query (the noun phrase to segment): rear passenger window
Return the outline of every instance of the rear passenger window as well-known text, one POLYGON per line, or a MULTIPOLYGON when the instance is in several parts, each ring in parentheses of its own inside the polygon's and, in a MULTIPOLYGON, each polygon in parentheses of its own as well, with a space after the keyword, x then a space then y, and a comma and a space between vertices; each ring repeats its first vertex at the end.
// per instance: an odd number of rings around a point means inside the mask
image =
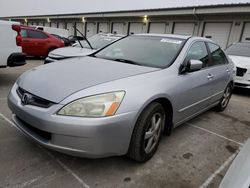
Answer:
POLYGON ((208 54, 206 46, 204 42, 195 42, 190 48, 187 54, 186 61, 193 60, 199 60, 203 62, 203 67, 207 66, 208 60, 208 54))
POLYGON ((27 30, 26 29, 22 29, 20 35, 21 33, 22 38, 27 38, 28 37, 27 30))
POLYGON ((222 64, 226 64, 228 62, 226 57, 224 53, 219 46, 211 43, 208 43, 208 46, 210 50, 211 54, 211 62, 209 62, 209 66, 213 66, 222 64))
POLYGON ((28 34, 29 38, 44 39, 48 38, 47 35, 44 34, 44 33, 37 31, 32 30, 28 30, 28 34))

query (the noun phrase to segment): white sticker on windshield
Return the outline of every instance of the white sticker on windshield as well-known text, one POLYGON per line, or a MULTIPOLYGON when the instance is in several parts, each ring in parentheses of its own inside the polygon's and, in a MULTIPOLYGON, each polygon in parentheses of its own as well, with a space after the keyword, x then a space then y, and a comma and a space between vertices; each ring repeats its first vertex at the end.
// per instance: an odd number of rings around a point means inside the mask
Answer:
POLYGON ((176 44, 180 44, 183 42, 179 40, 170 39, 164 38, 163 39, 162 38, 160 42, 164 42, 176 44))

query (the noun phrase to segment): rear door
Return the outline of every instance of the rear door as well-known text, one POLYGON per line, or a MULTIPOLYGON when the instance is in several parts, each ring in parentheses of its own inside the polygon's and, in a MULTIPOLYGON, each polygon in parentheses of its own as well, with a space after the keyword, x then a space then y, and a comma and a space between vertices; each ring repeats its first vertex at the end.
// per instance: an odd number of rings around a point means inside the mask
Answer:
POLYGON ((22 43, 22 49, 23 53, 27 54, 28 56, 29 54, 29 53, 31 49, 31 44, 32 46, 31 42, 28 37, 28 33, 27 29, 21 29, 22 43))
POLYGON ((211 76, 211 80, 213 88, 212 89, 212 96, 210 102, 210 104, 212 104, 220 100, 226 87, 229 82, 231 73, 230 71, 231 71, 229 66, 228 61, 224 53, 218 45, 212 43, 208 43, 207 42, 210 53, 210 59, 208 65, 209 73, 211 76))
POLYGON ((27 44, 28 51, 27 54, 31 56, 46 56, 48 52, 47 45, 48 47, 48 36, 44 33, 38 30, 27 30, 28 32, 28 38, 26 39, 25 40, 27 44))

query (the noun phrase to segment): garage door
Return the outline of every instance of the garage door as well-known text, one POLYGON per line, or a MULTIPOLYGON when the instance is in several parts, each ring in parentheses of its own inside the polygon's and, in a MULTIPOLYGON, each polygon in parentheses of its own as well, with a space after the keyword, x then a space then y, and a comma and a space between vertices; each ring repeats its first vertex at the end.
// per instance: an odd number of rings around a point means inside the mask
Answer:
POLYGON ((58 24, 58 28, 66 29, 65 28, 65 23, 63 22, 59 22, 58 24))
POLYGON ((32 22, 28 22, 28 26, 32 26, 32 22))
POLYGON ((129 32, 129 34, 134 34, 143 33, 143 23, 130 23, 129 32))
POLYGON ((50 23, 46 22, 45 22, 44 26, 46 27, 50 27, 50 23))
POLYGON ((174 34, 187 35, 192 36, 194 32, 194 28, 195 24, 193 23, 176 23, 174 24, 174 28, 173 32, 174 34))
POLYGON ((109 31, 108 27, 108 23, 104 22, 100 22, 102 23, 98 23, 98 33, 108 33, 108 29, 109 31))
POLYGON ((250 42, 250 23, 245 23, 244 26, 244 28, 241 39, 242 42, 250 42))
POLYGON ((95 33, 96 35, 95 24, 94 23, 88 22, 89 23, 85 23, 87 24, 86 29, 86 36, 87 38, 94 35, 95 33))
POLYGON ((217 43, 221 46, 221 48, 225 49, 227 46, 228 41, 230 33, 231 27, 231 23, 206 23, 204 27, 203 36, 211 39, 217 43))
POLYGON ((51 27, 57 28, 57 23, 55 22, 51 22, 51 27))
POLYGON ((67 30, 69 31, 69 35, 74 35, 74 23, 70 22, 68 22, 67 25, 67 30))
MULTIPOLYGON (((76 28, 81 32, 82 32, 83 35, 85 30, 84 28, 84 24, 80 22, 78 22, 77 24, 76 22, 76 28)), ((78 31, 77 34, 78 36, 82 36, 81 35, 78 31)))
POLYGON ((124 31, 124 23, 120 22, 114 22, 112 25, 112 33, 117 34, 126 34, 124 31))
POLYGON ((150 23, 149 32, 150 33, 154 33, 161 34, 166 33, 166 23, 162 23, 158 22, 160 23, 150 23))
POLYGON ((43 22, 39 22, 38 26, 39 25, 40 26, 44 26, 44 23, 43 22))

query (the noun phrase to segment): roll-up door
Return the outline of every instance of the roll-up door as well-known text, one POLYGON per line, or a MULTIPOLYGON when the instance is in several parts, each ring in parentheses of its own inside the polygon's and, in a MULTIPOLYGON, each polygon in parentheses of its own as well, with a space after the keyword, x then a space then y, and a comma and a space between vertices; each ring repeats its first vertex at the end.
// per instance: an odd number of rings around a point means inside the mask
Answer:
POLYGON ((194 30, 195 24, 193 23, 174 23, 174 28, 173 33, 176 34, 185 35, 192 36, 194 32, 194 30))
POLYGON ((98 33, 108 33, 108 23, 104 22, 100 22, 99 24, 98 22, 98 33))
POLYGON ((241 39, 241 42, 250 42, 250 23, 248 22, 244 24, 244 27, 241 39))
POLYGON ((149 33, 153 33, 162 34, 166 33, 166 23, 162 23, 158 22, 158 23, 151 22, 149 26, 149 33))
POLYGON ((114 22, 112 25, 112 33, 117 34, 126 34, 124 31, 124 23, 120 22, 114 22))
POLYGON ((87 38, 94 35, 95 34, 96 34, 95 24, 90 22, 85 23, 87 24, 86 29, 86 36, 87 38))
POLYGON ((143 33, 143 23, 130 23, 129 32, 129 34, 134 34, 143 33))
POLYGON ((221 47, 221 48, 225 49, 227 46, 230 33, 231 29, 231 23, 205 23, 204 27, 203 36, 212 40, 219 44, 221 47))

